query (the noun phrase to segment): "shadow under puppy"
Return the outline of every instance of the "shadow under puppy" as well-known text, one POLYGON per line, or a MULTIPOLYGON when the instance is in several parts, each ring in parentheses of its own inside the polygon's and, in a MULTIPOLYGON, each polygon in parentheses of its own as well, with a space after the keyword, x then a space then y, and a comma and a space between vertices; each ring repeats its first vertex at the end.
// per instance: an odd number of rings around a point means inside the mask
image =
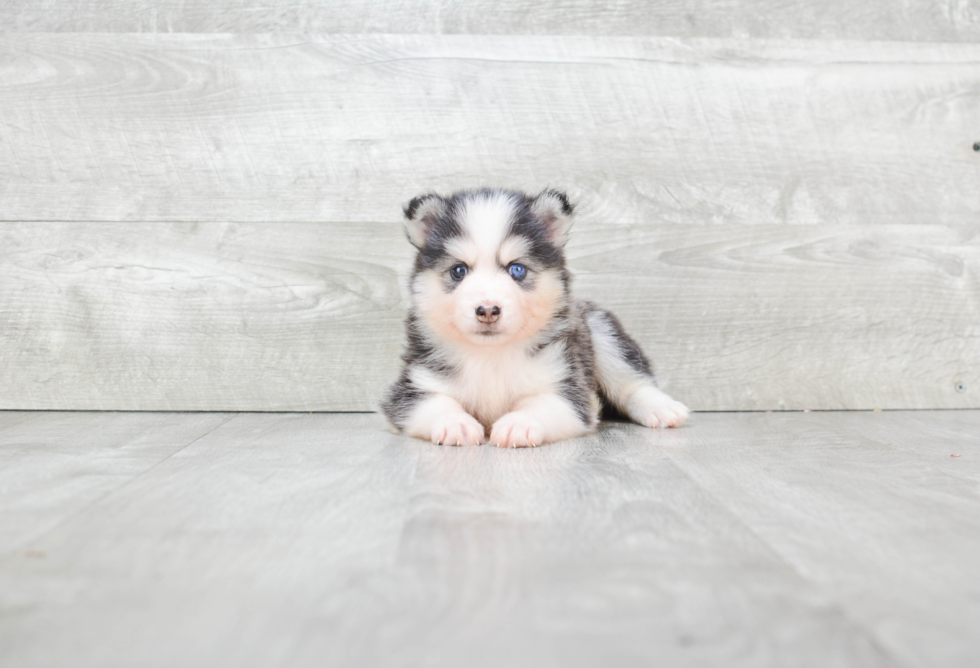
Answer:
POLYGON ((407 435, 446 445, 483 443, 488 430, 490 443, 502 447, 525 447, 579 436, 594 431, 603 405, 649 427, 678 427, 686 418, 689 410, 656 387, 650 364, 637 343, 626 334, 616 316, 592 303, 573 299, 563 251, 571 224, 573 208, 564 193, 548 190, 535 197, 515 191, 484 189, 458 192, 446 198, 431 193, 413 199, 405 208, 407 236, 418 250, 410 282, 411 304, 406 323, 408 343, 401 375, 388 392, 381 407, 392 424, 407 435))

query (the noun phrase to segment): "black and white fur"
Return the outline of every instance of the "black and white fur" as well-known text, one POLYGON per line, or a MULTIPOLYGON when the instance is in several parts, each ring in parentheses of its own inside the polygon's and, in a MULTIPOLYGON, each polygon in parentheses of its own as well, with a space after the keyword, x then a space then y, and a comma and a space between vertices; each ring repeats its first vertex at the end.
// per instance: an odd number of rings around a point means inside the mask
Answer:
POLYGON ((688 417, 688 409, 657 388, 649 362, 637 343, 628 336, 615 316, 592 303, 573 299, 563 251, 571 224, 573 208, 565 194, 550 189, 534 197, 515 191, 485 189, 458 192, 444 198, 432 193, 415 198, 405 208, 407 236, 418 250, 410 282, 411 304, 406 323, 408 341, 403 371, 382 402, 383 413, 403 433, 439 444, 456 445, 482 443, 489 432, 489 443, 502 447, 525 447, 576 437, 593 431, 604 406, 648 427, 677 427, 688 417))

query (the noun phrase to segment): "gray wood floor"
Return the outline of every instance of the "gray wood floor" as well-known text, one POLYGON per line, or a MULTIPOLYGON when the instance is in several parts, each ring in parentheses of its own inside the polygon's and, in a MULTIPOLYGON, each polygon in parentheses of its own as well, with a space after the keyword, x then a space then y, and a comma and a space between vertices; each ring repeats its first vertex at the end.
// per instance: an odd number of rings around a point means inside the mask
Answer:
POLYGON ((0 666, 499 666, 504 665, 967 666, 980 654, 980 411, 695 414, 689 425, 677 431, 653 431, 607 422, 595 436, 528 451, 442 448, 388 434, 374 414, 94 413, 0 412, 0 666))

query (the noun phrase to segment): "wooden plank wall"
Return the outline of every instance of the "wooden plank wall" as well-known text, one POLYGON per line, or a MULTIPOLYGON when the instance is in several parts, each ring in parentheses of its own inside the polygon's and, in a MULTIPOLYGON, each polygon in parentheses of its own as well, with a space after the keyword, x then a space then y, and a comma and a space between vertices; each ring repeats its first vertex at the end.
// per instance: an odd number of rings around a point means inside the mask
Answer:
POLYGON ((396 370, 405 300, 401 280, 411 255, 400 229, 400 204, 418 192, 488 184, 523 188, 562 187, 579 203, 580 216, 569 251, 579 294, 612 307, 651 353, 669 390, 698 410, 980 407, 980 152, 980 2, 935 3, 896 10, 886 3, 799 2, 648 3, 497 3, 493 12, 457 3, 129 3, 89 1, 42 8, 10 1, 0 7, 0 226, 0 408, 148 410, 371 410, 396 370))
POLYGON ((62 0, 39 6, 36 0, 5 0, 0 7, 0 30, 42 32, 234 33, 274 32, 325 34, 479 34, 644 36, 903 41, 946 42, 975 42, 980 34, 980 0, 922 0, 898 3, 881 0, 859 3, 848 0, 622 0, 592 0, 384 0, 280 0, 276 1, 242 0, 62 0))

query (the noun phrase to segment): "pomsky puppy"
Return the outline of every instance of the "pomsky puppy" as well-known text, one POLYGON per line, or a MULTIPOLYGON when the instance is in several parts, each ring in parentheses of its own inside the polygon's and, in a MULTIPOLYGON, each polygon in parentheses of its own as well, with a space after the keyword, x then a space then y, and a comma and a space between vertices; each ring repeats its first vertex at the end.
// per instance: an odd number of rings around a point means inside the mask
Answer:
POLYGON ((551 189, 533 197, 514 190, 484 189, 458 192, 446 197, 428 193, 414 199, 404 208, 408 240, 418 249, 410 282, 411 305, 406 322, 408 343, 402 372, 383 400, 382 409, 391 424, 407 435, 446 445, 478 444, 486 440, 499 447, 525 447, 576 437, 594 431, 603 407, 648 427, 676 427, 686 419, 689 409, 657 388, 648 359, 613 314, 589 302, 573 299, 563 253, 574 211, 565 194, 551 189))

